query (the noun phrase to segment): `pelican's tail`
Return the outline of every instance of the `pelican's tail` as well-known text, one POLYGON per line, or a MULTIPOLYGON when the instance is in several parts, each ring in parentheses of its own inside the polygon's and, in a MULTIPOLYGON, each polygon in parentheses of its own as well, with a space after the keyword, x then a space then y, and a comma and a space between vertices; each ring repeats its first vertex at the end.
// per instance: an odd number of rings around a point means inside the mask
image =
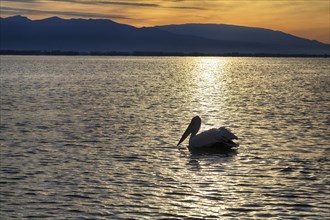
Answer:
POLYGON ((238 146, 238 144, 234 142, 233 141, 233 140, 237 140, 239 138, 234 134, 232 133, 230 129, 224 127, 220 127, 218 130, 218 134, 217 138, 219 141, 220 142, 225 144, 229 147, 234 147, 238 146))

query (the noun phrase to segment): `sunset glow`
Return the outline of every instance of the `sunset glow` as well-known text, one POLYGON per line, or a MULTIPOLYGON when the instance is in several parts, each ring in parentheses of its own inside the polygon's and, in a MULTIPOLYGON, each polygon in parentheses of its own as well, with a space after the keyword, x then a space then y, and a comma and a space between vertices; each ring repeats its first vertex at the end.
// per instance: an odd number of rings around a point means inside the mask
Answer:
POLYGON ((330 1, 326 0, 256 0, 252 1, 236 0, 143 0, 139 1, 131 0, 115 0, 111 1, 105 0, 100 1, 82 0, 1 0, 1 17, 6 17, 20 14, 28 17, 31 19, 39 19, 54 16, 58 16, 64 18, 101 18, 110 19, 120 23, 129 24, 138 27, 172 24, 195 23, 206 23, 229 24, 253 27, 259 27, 281 31, 309 39, 317 40, 326 43, 330 43, 329 26, 329 19, 330 1))

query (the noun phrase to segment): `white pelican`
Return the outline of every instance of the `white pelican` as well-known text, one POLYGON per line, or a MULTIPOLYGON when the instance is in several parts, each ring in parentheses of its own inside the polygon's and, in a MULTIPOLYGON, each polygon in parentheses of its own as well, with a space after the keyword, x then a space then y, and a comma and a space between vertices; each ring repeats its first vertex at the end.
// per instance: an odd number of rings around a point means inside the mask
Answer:
POLYGON ((235 135, 228 129, 224 127, 221 127, 217 129, 215 128, 205 131, 197 135, 197 133, 201 126, 201 119, 199 116, 195 116, 191 121, 188 127, 182 136, 177 146, 178 146, 191 134, 189 141, 188 149, 191 151, 201 151, 206 150, 219 151, 228 150, 239 145, 232 141, 239 138, 235 135))

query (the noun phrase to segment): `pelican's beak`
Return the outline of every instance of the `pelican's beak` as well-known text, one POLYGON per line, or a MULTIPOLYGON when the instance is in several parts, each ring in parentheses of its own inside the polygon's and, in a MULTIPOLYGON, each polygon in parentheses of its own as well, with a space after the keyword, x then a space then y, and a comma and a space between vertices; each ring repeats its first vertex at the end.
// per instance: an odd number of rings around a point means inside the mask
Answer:
POLYGON ((188 127, 182 136, 180 140, 177 145, 178 147, 192 132, 192 123, 190 123, 188 127))

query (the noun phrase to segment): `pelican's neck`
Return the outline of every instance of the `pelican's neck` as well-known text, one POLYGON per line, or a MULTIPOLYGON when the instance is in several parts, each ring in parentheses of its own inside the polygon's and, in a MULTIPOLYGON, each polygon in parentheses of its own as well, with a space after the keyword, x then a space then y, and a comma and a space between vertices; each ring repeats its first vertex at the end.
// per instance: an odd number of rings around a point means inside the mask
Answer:
POLYGON ((191 138, 197 135, 197 134, 199 130, 199 128, 195 130, 191 133, 190 138, 191 138))
POLYGON ((190 133, 190 137, 189 140, 195 136, 196 136, 196 135, 200 128, 201 124, 201 120, 199 116, 195 116, 191 121, 188 127, 182 136, 178 144, 178 145, 184 141, 189 135, 190 133))
POLYGON ((197 134, 200 128, 200 124, 197 123, 193 126, 189 140, 189 145, 190 147, 193 139, 197 134))

